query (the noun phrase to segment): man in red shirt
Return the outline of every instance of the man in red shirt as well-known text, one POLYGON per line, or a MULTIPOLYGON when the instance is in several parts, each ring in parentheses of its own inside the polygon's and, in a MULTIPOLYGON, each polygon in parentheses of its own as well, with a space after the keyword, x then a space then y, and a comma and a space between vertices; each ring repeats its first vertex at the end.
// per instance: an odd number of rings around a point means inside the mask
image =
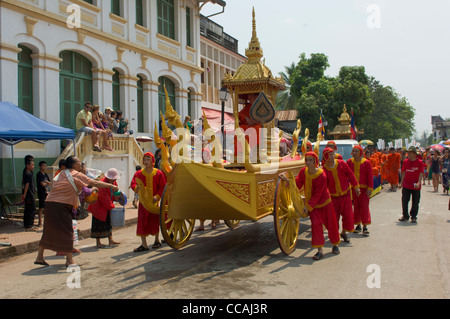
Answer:
POLYGON ((411 216, 411 222, 416 223, 419 208, 421 184, 422 176, 423 178, 424 166, 423 161, 417 158, 417 152, 416 147, 412 146, 407 150, 408 158, 403 162, 401 180, 400 184, 400 188, 402 188, 402 211, 403 215, 398 221, 408 221, 411 216), (408 205, 412 195, 412 204, 410 212, 408 214, 408 205))

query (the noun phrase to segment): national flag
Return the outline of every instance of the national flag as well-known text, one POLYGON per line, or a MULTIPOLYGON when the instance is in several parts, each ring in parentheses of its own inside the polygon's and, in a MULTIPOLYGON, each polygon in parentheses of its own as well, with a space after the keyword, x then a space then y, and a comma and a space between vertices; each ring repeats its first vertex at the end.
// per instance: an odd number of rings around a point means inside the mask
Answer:
POLYGON ((355 139, 356 141, 357 136, 356 132, 356 128, 354 118, 353 109, 352 107, 351 114, 351 131, 352 139, 355 139))
POLYGON ((320 132, 321 133, 324 138, 325 136, 325 128, 323 124, 322 112, 320 115, 318 128, 318 132, 320 132))

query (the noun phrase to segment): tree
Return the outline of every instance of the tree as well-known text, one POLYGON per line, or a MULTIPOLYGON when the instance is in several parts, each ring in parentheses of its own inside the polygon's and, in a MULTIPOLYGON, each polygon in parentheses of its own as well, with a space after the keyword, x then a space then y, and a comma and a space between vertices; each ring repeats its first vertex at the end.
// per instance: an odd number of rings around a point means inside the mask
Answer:
POLYGON ((290 110, 294 109, 298 99, 292 95, 290 90, 291 84, 291 77, 295 69, 295 64, 293 61, 290 66, 285 66, 285 72, 279 72, 279 74, 286 84, 286 89, 278 92, 276 99, 275 106, 276 110, 290 110))
POLYGON ((309 86, 309 84, 322 78, 324 75, 325 70, 329 67, 328 58, 327 56, 321 53, 311 54, 310 59, 306 58, 306 54, 302 53, 300 56, 300 60, 297 64, 295 68, 291 77, 291 95, 298 97, 301 96, 304 88, 309 86))
POLYGON ((325 77, 325 71, 329 67, 328 58, 325 54, 319 53, 311 54, 310 58, 306 57, 305 53, 301 53, 299 62, 286 67, 290 93, 289 97, 293 99, 298 115, 302 122, 302 135, 307 127, 310 132, 310 138, 314 141, 317 134, 320 114, 323 113, 328 122, 327 133, 336 126, 345 104, 348 111, 354 110, 356 128, 365 129, 364 139, 378 140, 379 138, 389 141, 412 136, 414 129, 414 109, 405 98, 396 93, 392 87, 385 87, 373 78, 367 75, 364 66, 342 66, 337 77, 325 77))
POLYGON ((391 87, 382 85, 372 77, 370 80, 370 87, 372 98, 374 102, 374 108, 365 118, 364 128, 365 130, 365 138, 375 140, 382 139, 386 141, 392 141, 401 138, 411 137, 414 132, 414 118, 415 112, 414 108, 410 105, 406 98, 402 97, 391 87))

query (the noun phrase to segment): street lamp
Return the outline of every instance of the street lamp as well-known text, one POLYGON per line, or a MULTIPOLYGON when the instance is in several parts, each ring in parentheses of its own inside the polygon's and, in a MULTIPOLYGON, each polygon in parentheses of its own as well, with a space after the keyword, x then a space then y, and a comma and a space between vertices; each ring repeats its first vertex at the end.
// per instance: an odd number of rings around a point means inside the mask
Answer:
POLYGON ((229 96, 230 93, 226 87, 222 87, 219 92, 219 98, 221 101, 222 110, 221 111, 221 131, 222 135, 223 153, 223 158, 225 158, 225 144, 224 125, 225 103, 228 100, 229 96))

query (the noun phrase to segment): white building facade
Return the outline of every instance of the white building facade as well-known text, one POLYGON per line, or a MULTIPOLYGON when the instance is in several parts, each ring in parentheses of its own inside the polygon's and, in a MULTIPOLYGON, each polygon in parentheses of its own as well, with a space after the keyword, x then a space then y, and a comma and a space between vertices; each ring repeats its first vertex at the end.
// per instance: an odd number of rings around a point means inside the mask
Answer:
MULTIPOLYGON (((13 103, 42 119, 69 128, 75 128, 75 117, 86 100, 100 106, 101 111, 108 107, 123 111, 124 117, 129 119, 131 129, 137 134, 144 133, 152 137, 155 126, 164 110, 164 84, 175 109, 183 119, 187 114, 196 119, 201 116, 202 101, 201 84, 202 72, 200 50, 200 6, 206 1, 187 0, 0 0, 0 100, 13 103)), ((51 142, 41 146, 24 143, 17 144, 15 152, 18 159, 31 152, 37 158, 56 158, 60 153, 60 142, 51 142)), ((10 148, 2 146, 0 153, 2 159, 10 157, 10 148)), ((208 1, 224 6, 223 1, 208 1)))

